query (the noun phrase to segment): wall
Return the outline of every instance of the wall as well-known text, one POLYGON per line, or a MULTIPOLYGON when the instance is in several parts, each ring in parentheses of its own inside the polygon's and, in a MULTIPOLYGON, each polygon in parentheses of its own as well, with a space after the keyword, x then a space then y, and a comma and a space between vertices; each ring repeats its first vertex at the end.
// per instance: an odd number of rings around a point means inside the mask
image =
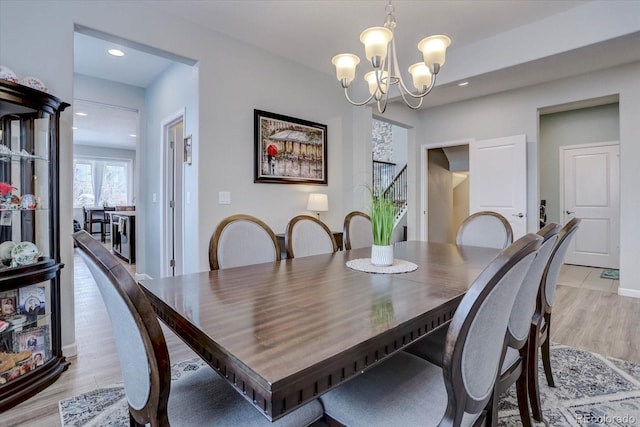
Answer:
MULTIPOLYGON (((164 169, 162 124, 179 113, 184 112, 184 135, 192 135, 192 141, 198 141, 199 118, 198 109, 199 96, 198 91, 199 68, 178 63, 174 63, 153 82, 146 90, 145 104, 147 105, 146 137, 142 150, 145 154, 142 179, 145 183, 145 192, 141 195, 144 199, 145 210, 141 215, 145 219, 141 223, 145 231, 145 269, 137 271, 152 277, 160 277, 160 270, 162 237, 164 233, 162 226, 164 211, 168 203, 164 198, 159 171, 164 169)), ((183 198, 188 202, 183 203, 183 238, 185 242, 194 242, 198 240, 198 215, 197 180, 200 164, 197 160, 199 156, 199 145, 194 143, 192 147, 192 159, 197 159, 190 165, 182 165, 183 198)), ((199 271, 198 256, 198 245, 186 244, 184 248, 184 272, 199 271)), ((179 142, 178 149, 182 147, 179 142)))
POLYGON ((547 199, 547 222, 563 223, 564 217, 560 211, 560 204, 559 147, 563 146, 612 141, 619 141, 619 104, 610 104, 601 106, 545 115, 540 116, 540 199, 547 199))
MULTIPOLYGON (((441 141, 459 140, 469 138, 482 139, 521 134, 527 135, 528 201, 527 210, 529 231, 537 229, 538 216, 539 174, 538 143, 539 109, 584 100, 619 94, 621 169, 621 260, 620 264, 621 276, 619 294, 640 297, 640 265, 637 261, 640 257, 640 223, 636 220, 640 209, 640 193, 637 189, 637 184, 640 180, 640 169, 637 165, 640 154, 640 87, 638 77, 640 73, 640 63, 630 64, 561 80, 448 105, 429 109, 421 113, 420 122, 417 132, 420 144, 435 144, 441 141)), ((417 194, 422 194, 418 187, 417 194)))
POLYGON ((469 185, 470 179, 468 177, 453 188, 453 213, 451 230, 450 241, 453 244, 456 240, 457 231, 462 223, 469 215, 469 185))
MULTIPOLYGON (((331 210, 323 217, 331 229, 340 231, 345 213, 355 208, 364 198, 354 203, 354 188, 363 188, 352 165, 358 163, 365 142, 362 131, 371 119, 371 110, 352 107, 345 101, 339 85, 330 73, 324 74, 179 19, 141 2, 55 2, 2 0, 0 4, 0 63, 9 66, 20 76, 34 75, 42 79, 53 94, 66 101, 74 100, 73 45, 74 25, 77 24, 197 61, 199 121, 194 137, 194 173, 191 198, 198 203, 190 222, 197 233, 189 233, 195 239, 189 242, 194 258, 189 268, 196 270, 208 270, 208 242, 216 224, 227 215, 243 212, 260 217, 277 232, 283 232, 289 218, 306 212, 307 194, 313 191, 327 192, 331 210), (253 112, 254 108, 326 124, 328 128, 328 186, 253 184, 253 112), (232 205, 217 205, 218 191, 231 191, 232 205)), ((65 355, 74 354, 73 247, 71 239, 72 223, 61 222, 61 260, 66 266, 62 273, 62 338, 65 355)), ((147 211, 148 188, 157 188, 160 172, 158 166, 139 164, 146 182, 140 182, 137 208, 147 211)), ((72 112, 69 108, 61 117, 61 164, 72 164, 72 112)), ((70 217, 72 187, 71 168, 61 168, 61 217, 70 217)), ((157 146, 146 144, 139 158, 153 157, 157 146)), ((157 236, 145 236, 143 243, 147 248, 156 242, 157 236)), ((140 134, 145 141, 156 136, 140 134)), ((370 146, 365 159, 370 163, 370 146)), ((140 119, 146 124, 146 115, 140 119)), ((371 134, 369 125, 367 143, 371 134)))
POLYGON ((449 170, 449 163, 444 151, 440 148, 429 150, 428 155, 428 203, 429 207, 428 224, 428 231, 429 241, 444 243, 449 243, 452 232, 453 203, 452 176, 449 170))

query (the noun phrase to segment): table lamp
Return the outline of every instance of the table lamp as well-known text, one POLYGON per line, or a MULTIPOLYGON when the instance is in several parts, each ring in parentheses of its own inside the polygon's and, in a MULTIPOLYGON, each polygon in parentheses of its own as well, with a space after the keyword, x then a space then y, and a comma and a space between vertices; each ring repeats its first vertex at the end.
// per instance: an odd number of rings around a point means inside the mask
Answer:
POLYGON ((320 212, 328 211, 328 198, 327 194, 315 193, 310 193, 308 199, 307 210, 311 211, 315 211, 318 217, 318 221, 320 218, 320 212))

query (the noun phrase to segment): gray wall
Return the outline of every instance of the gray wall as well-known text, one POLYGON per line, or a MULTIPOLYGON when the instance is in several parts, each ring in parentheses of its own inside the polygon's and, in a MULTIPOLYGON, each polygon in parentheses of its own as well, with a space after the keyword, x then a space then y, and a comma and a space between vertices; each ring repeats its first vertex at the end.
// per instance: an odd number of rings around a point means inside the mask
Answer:
POLYGON ((610 104, 601 106, 557 113, 540 116, 540 199, 547 199, 547 222, 562 223, 564 217, 561 213, 559 204, 561 184, 559 174, 559 147, 563 146, 601 142, 619 141, 619 104, 610 104))
POLYGON ((452 229, 453 207, 452 174, 449 170, 449 162, 442 148, 429 150, 428 157, 428 203, 429 207, 428 216, 428 231, 429 241, 436 242, 447 243, 451 242, 452 229))
MULTIPOLYGON (((637 261, 640 257, 640 224, 637 219, 640 208, 640 192, 637 187, 640 180, 640 169, 637 164, 640 157, 640 79, 640 63, 636 63, 610 68, 606 72, 606 79, 602 78, 604 72, 589 73, 570 78, 439 107, 426 109, 422 114, 418 129, 419 143, 426 146, 444 141, 471 139, 475 140, 522 134, 527 136, 528 199, 527 210, 529 231, 537 230, 540 168, 539 151, 539 110, 543 108, 619 94, 619 134, 621 158, 620 168, 621 188, 621 229, 620 260, 621 278, 619 294, 640 297, 640 265, 637 261)), ((418 189, 418 198, 422 192, 418 189)))

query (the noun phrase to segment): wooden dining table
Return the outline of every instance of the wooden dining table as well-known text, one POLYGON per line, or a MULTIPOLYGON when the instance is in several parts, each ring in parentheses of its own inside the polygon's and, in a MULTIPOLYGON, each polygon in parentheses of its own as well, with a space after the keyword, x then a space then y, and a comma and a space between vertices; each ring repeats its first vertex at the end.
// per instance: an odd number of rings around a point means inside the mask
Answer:
POLYGON ((349 260, 370 257, 370 248, 345 251, 222 270, 139 281, 158 317, 265 416, 273 421, 357 375, 400 350, 451 319, 463 295, 478 275, 500 251, 495 249, 426 242, 410 241, 395 244, 394 258, 414 262, 419 267, 412 272, 399 274, 373 274, 350 269, 344 264, 349 260))

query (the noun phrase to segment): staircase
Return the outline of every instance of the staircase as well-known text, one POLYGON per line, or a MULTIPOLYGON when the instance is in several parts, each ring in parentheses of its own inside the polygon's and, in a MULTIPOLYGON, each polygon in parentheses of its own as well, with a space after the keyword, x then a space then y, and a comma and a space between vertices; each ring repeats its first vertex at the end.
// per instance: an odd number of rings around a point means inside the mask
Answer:
POLYGON ((384 196, 394 201, 397 207, 397 211, 394 225, 394 229, 402 219, 408 210, 407 201, 407 189, 408 179, 407 168, 406 164, 397 175, 393 176, 396 164, 392 163, 377 161, 373 160, 373 189, 375 197, 381 191, 384 196))

